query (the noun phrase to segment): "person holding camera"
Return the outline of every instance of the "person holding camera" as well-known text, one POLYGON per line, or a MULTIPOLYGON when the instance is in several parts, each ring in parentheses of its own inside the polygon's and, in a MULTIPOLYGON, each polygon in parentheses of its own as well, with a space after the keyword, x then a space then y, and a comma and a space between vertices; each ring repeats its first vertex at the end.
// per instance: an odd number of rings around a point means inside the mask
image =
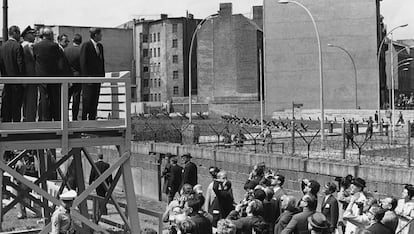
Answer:
POLYGON ((288 224, 292 218, 298 211, 297 207, 296 206, 296 202, 297 202, 294 196, 290 195, 283 195, 281 198, 281 208, 283 212, 277 219, 274 228, 274 234, 280 234, 285 228, 288 224))
POLYGON ((227 172, 223 171, 221 171, 217 174, 217 178, 214 182, 213 186, 213 190, 216 195, 216 198, 218 202, 219 206, 220 217, 223 218, 227 217, 230 212, 234 209, 234 201, 231 182, 228 180, 227 176, 227 172))
POLYGON ((265 175, 265 165, 264 163, 260 163, 256 165, 255 165, 252 171, 249 175, 248 179, 245 183, 244 188, 246 191, 253 190, 256 186, 260 184, 265 175))
POLYGON ((205 195, 206 200, 204 206, 204 210, 208 212, 213 215, 213 210, 218 210, 218 207, 214 204, 216 199, 216 195, 213 190, 214 181, 217 179, 217 175, 220 170, 216 167, 210 167, 209 170, 210 175, 212 176, 212 180, 210 184, 208 186, 206 192, 206 197, 205 195))
POLYGON ((310 231, 308 229, 308 218, 316 212, 317 205, 317 201, 316 197, 310 194, 305 194, 299 203, 299 207, 302 208, 302 212, 299 213, 294 215, 287 225, 285 229, 280 233, 283 234, 289 234, 293 233, 298 234, 310 234, 310 231))
POLYGON ((252 199, 248 204, 246 210, 247 216, 246 216, 233 221, 236 227, 236 233, 239 234, 252 234, 252 230, 253 230, 257 233, 266 233, 268 232, 267 228, 267 224, 262 217, 263 207, 262 202, 256 199, 252 199))
POLYGON ((360 178, 355 178, 352 182, 350 186, 350 191, 351 195, 350 202, 345 211, 343 215, 343 219, 347 222, 345 228, 345 234, 351 234, 356 233, 357 230, 362 229, 368 226, 369 222, 368 218, 363 211, 368 210, 374 201, 373 199, 368 200, 363 191, 366 186, 365 181, 360 178))

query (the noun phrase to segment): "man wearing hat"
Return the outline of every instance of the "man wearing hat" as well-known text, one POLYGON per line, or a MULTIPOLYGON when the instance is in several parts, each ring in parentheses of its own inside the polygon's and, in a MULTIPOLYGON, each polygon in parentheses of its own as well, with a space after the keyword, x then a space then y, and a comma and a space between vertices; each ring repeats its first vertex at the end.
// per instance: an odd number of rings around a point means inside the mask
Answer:
MULTIPOLYGON (((358 178, 353 179, 350 186, 351 200, 344 214, 344 220, 345 220, 348 213, 353 214, 355 215, 360 213, 360 206, 365 203, 367 199, 364 193, 363 194, 363 190, 366 186, 366 182, 362 178, 356 177, 358 178)), ((345 234, 351 234, 356 232, 358 228, 359 227, 351 222, 347 222, 345 228, 345 234)))
POLYGON ((182 178, 182 185, 187 184, 189 184, 193 186, 197 184, 197 166, 192 162, 191 161, 192 156, 188 153, 181 156, 181 157, 184 162, 184 166, 182 178))
POLYGON ((182 172, 183 168, 181 166, 177 165, 178 160, 176 156, 175 155, 171 155, 171 160, 170 158, 171 163, 169 176, 168 183, 167 196, 168 194, 168 203, 170 203, 174 198, 176 193, 179 191, 182 179, 182 172))
MULTIPOLYGON (((98 156, 98 160, 95 164, 97 169, 98 169, 101 174, 105 172, 110 166, 109 163, 103 161, 103 154, 100 153, 98 156)), ((98 196, 103 197, 105 197, 107 191, 104 185, 104 183, 102 183, 96 188, 96 192, 98 196)), ((91 183, 96 180, 99 176, 98 172, 92 168, 89 179, 89 184, 93 184, 91 183)), ((98 206, 100 214, 103 215, 107 215, 107 211, 106 204, 102 204, 101 202, 98 202, 98 206)), ((110 175, 106 178, 105 182, 106 182, 108 186, 110 186, 112 182, 112 176, 110 175)))
POLYGON ((168 154, 165 154, 164 158, 166 161, 161 177, 164 178, 163 191, 164 193, 168 195, 168 181, 170 177, 171 160, 172 154, 170 153, 166 153, 168 154))
POLYGON ((317 212, 312 215, 313 216, 308 217, 308 228, 311 234, 319 234, 326 233, 326 232, 329 228, 329 224, 325 215, 319 212, 317 212))
POLYGON ((63 206, 58 207, 54 212, 51 218, 52 229, 51 234, 59 234, 63 233, 72 234, 76 232, 74 223, 71 216, 70 211, 71 206, 72 208, 73 201, 77 195, 76 191, 72 190, 68 191, 68 192, 61 194, 60 198, 63 202, 63 206))
MULTIPOLYGON (((33 48, 35 37, 36 30, 31 28, 30 26, 27 26, 20 35, 24 40, 21 45, 23 48, 23 53, 24 57, 25 65, 26 76, 31 77, 36 76, 35 69, 35 61, 33 55, 33 48)), ((37 111, 38 89, 38 84, 24 84, 23 108, 23 122, 36 122, 37 111)))

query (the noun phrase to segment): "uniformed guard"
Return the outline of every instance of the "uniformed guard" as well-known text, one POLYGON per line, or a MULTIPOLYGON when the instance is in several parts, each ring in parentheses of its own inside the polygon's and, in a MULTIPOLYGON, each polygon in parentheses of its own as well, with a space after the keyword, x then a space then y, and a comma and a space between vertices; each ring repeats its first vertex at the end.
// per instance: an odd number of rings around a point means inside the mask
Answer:
POLYGON ((52 225, 52 230, 51 234, 72 234, 76 233, 75 227, 70 212, 70 208, 72 207, 73 201, 77 195, 76 191, 72 190, 62 194, 60 197, 64 204, 56 209, 53 214, 51 219, 52 225))

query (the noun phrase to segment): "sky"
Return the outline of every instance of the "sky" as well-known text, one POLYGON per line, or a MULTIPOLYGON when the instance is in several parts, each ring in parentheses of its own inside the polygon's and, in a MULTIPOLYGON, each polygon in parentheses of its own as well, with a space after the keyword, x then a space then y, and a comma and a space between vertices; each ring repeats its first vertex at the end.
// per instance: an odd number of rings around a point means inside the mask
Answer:
MULTIPOLYGON (((160 13, 165 13, 172 17, 178 17, 185 16, 187 10, 197 18, 203 18, 209 15, 217 12, 220 2, 233 2, 233 13, 242 13, 249 17, 253 14, 251 9, 253 5, 262 5, 263 0, 153 0, 120 0, 116 1, 100 0, 9 0, 9 25, 17 25, 23 29, 28 25, 40 24, 57 25, 93 26, 106 27, 114 27, 134 18, 159 18, 160 13)), ((394 34, 394 39, 407 39, 414 38, 414 0, 383 0, 381 4, 381 12, 389 30, 396 26, 408 23, 408 27, 396 30, 394 34)))

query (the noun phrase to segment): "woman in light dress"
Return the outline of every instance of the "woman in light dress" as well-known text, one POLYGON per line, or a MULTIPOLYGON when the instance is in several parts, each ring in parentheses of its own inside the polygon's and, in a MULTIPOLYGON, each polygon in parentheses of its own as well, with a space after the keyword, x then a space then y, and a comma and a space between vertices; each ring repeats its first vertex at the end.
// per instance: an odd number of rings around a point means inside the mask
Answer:
POLYGON ((402 199, 399 200, 396 208, 395 211, 399 218, 399 223, 397 229, 397 233, 401 234, 405 234, 414 233, 414 226, 412 221, 411 221, 414 217, 414 186, 412 185, 406 185, 403 190, 402 195, 402 199))

